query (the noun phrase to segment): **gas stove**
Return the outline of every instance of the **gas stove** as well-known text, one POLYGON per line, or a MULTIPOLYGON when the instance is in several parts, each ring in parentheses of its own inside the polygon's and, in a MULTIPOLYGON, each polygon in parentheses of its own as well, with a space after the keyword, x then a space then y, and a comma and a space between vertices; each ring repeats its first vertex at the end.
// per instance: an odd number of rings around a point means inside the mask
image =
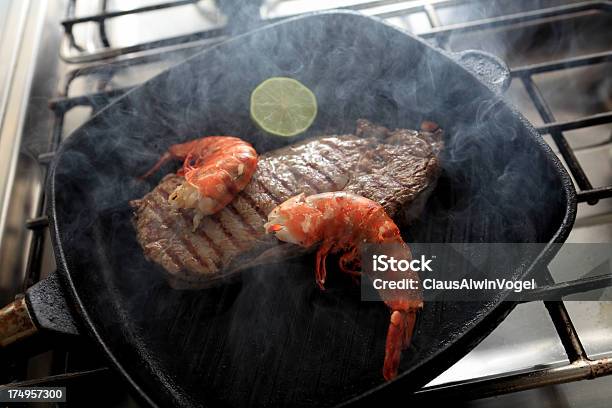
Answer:
MULTIPOLYGON (((607 1, 447 1, 341 0, 337 1, 281 0, 216 2, 210 0, 144 1, 64 1, 0 2, 0 24, 6 15, 0 38, 0 55, 11 55, 12 64, 0 66, 0 164, 2 194, 0 228, 0 299, 4 304, 55 269, 44 210, 46 198, 43 191, 47 168, 59 143, 88 118, 133 87, 205 48, 252 28, 298 14, 332 8, 347 8, 377 17, 416 34, 449 52, 477 48, 498 55, 510 66, 513 81, 505 96, 535 125, 561 159, 574 179, 579 201, 578 216, 568 242, 612 242, 612 29, 612 4, 607 1)), ((528 302, 520 304, 479 346, 417 393, 417 398, 427 401, 452 397, 472 406, 503 406, 519 403, 523 406, 607 406, 610 396, 612 366, 606 358, 612 356, 612 302, 568 301, 562 302, 528 302), (601 360, 603 369, 594 371, 591 360, 601 360), (593 382, 579 381, 597 377, 593 382)), ((67 386, 72 406, 139 406, 93 346, 79 342, 28 358, 28 352, 0 356, 9 363, 0 368, 0 383, 67 386), (91 402, 90 394, 102 385, 117 391, 91 402)), ((550 267, 553 279, 580 287, 581 280, 611 271, 594 271, 587 264, 570 276, 550 267)))

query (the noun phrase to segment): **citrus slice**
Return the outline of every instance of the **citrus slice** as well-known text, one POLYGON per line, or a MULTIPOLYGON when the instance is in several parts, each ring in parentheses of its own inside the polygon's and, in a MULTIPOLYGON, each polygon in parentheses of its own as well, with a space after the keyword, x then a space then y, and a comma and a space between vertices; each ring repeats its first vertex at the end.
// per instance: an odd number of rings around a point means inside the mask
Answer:
POLYGON ((251 117, 260 128, 271 134, 288 137, 302 133, 310 127, 317 114, 317 101, 313 92, 297 80, 286 77, 272 77, 259 84, 251 93, 250 104, 250 111, 251 117))

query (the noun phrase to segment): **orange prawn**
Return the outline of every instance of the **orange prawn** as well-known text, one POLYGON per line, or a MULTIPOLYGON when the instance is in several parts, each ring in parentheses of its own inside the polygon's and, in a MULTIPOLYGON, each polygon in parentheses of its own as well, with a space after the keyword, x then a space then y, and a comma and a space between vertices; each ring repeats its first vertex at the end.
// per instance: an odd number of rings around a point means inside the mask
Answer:
POLYGON ((252 145, 240 138, 229 136, 210 136, 179 144, 172 145, 162 156, 158 161, 142 178, 146 178, 158 171, 161 166, 173 159, 184 160, 183 167, 176 173, 185 177, 185 181, 174 190, 169 196, 170 201, 176 208, 192 208, 197 210, 194 219, 194 230, 203 217, 218 212, 231 202, 236 195, 248 185, 257 167, 258 156, 252 145))
MULTIPOLYGON (((360 264, 358 252, 360 243, 392 243, 399 248, 401 259, 411 260, 411 253, 407 244, 402 240, 399 229, 378 203, 361 196, 345 192, 330 192, 307 196, 301 194, 289 199, 272 210, 265 225, 266 232, 275 234, 278 239, 308 248, 320 243, 316 256, 316 281, 322 290, 326 277, 326 257, 331 253, 344 252, 339 261, 340 270, 354 275, 360 273, 355 271, 360 264)), ((394 378, 397 374, 402 350, 410 344, 416 320, 416 313, 424 306, 419 292, 413 299, 397 300, 385 300, 386 305, 391 309, 390 321, 386 341, 383 375, 386 380, 394 378)), ((416 272, 412 272, 413 278, 418 279, 416 272)))

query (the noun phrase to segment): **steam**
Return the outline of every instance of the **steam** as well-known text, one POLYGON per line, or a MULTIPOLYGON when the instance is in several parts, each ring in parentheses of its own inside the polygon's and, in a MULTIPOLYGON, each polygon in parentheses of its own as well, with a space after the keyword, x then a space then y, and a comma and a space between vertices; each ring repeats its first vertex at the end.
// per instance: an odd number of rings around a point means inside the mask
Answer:
MULTIPOLYGON (((572 15, 564 15, 550 19, 533 21, 515 25, 506 28, 482 30, 471 33, 453 33, 448 40, 448 48, 457 51, 469 49, 479 49, 495 54, 507 62, 510 67, 516 67, 607 51, 611 39, 608 28, 612 22, 612 18, 609 13, 594 10, 572 15)), ((610 63, 605 63, 535 75, 533 79, 549 103, 557 120, 561 121, 575 119, 580 116, 598 113, 609 109, 608 102, 612 93, 612 84, 605 79, 610 77, 610 63)), ((475 4, 447 17, 451 21, 465 21, 479 19, 525 11, 525 4, 520 2, 508 2, 494 1, 475 4)), ((608 125, 565 133, 573 148, 581 148, 594 145, 609 139, 612 127, 608 125)), ((516 78, 506 96, 511 102, 520 107, 528 119, 536 125, 542 124, 542 120, 525 91, 519 78, 516 78)), ((529 9, 534 10, 552 7, 557 4, 546 1, 538 0, 528 4, 529 9)))
MULTIPOLYGON (((417 128, 424 119, 437 122, 447 134, 442 177, 424 213, 408 232, 416 242, 535 242, 549 240, 564 216, 563 190, 555 168, 526 125, 498 97, 452 61, 398 31, 351 14, 322 14, 247 35, 199 54, 146 83, 100 113, 82 128, 65 144, 56 171, 60 227, 71 268, 79 281, 88 283, 89 309, 120 320, 108 323, 111 333, 115 322, 132 346, 125 348, 124 339, 107 339, 111 345, 133 353, 143 353, 163 362, 175 388, 231 405, 247 401, 253 405, 332 405, 383 381, 380 375, 388 311, 361 304, 344 289, 336 291, 331 277, 328 297, 314 286, 313 265, 299 262, 255 268, 240 281, 198 292, 175 291, 165 285, 163 271, 144 260, 135 238, 127 201, 143 197, 172 166, 167 166, 157 178, 144 182, 137 179, 170 145, 203 135, 238 135, 252 142, 258 152, 265 152, 295 141, 263 135, 249 120, 249 91, 270 76, 293 76, 314 91, 319 103, 319 116, 307 134, 295 140, 326 133, 340 134, 354 131, 355 120, 362 117, 391 128, 417 128)), ((442 346, 443 336, 421 339, 416 335, 415 346, 424 356, 442 346)), ((410 367, 417 358, 407 355, 401 368, 410 367)), ((448 316, 466 319, 451 309, 448 316)))

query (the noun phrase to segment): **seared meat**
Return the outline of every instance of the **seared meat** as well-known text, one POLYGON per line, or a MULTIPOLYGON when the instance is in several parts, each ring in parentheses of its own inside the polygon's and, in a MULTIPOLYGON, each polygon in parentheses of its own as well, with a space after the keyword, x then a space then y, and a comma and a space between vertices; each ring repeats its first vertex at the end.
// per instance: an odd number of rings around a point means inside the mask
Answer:
POLYGON ((308 195, 323 192, 343 190, 364 196, 380 203, 396 222, 403 223, 418 215, 439 174, 439 154, 442 147, 442 130, 430 132, 399 129, 392 131, 364 120, 358 120, 356 134, 317 137, 264 154, 260 158, 257 169, 249 185, 225 208, 216 214, 204 218, 197 229, 193 231, 193 210, 185 209, 175 210, 168 202, 168 196, 184 179, 170 173, 149 193, 142 198, 131 203, 135 210, 134 224, 145 255, 151 260, 161 265, 170 273, 171 283, 176 287, 194 287, 206 285, 230 272, 260 260, 297 251, 292 245, 279 243, 273 237, 266 235, 263 226, 270 211, 285 200, 302 192, 308 195))

